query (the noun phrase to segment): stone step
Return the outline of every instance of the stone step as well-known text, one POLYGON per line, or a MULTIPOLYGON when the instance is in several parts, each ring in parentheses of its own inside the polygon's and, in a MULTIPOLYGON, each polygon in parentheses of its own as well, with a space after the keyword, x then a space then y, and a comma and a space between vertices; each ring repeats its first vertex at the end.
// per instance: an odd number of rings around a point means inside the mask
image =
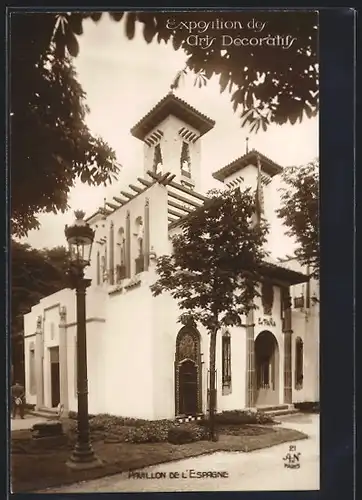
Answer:
POLYGON ((59 418, 57 409, 49 408, 38 408, 40 409, 35 409, 28 412, 32 415, 40 417, 49 419, 53 419, 55 420, 59 418))
POLYGON ((265 406, 258 407, 258 410, 263 412, 265 413, 269 413, 274 411, 285 410, 289 410, 292 405, 284 404, 279 404, 275 405, 265 406))
POLYGON ((264 412, 268 415, 272 417, 276 417, 287 416, 295 414, 300 413, 300 411, 294 408, 289 408, 285 409, 282 409, 264 412))

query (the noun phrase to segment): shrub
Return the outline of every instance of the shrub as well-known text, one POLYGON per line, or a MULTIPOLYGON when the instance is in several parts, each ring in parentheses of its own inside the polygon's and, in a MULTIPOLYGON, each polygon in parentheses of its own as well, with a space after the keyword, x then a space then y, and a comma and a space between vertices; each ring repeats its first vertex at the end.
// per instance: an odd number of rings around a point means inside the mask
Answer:
POLYGON ((207 430, 203 427, 196 424, 182 424, 180 425, 174 425, 169 429, 168 434, 168 441, 173 444, 182 444, 194 442, 202 440, 207 439, 207 430))
POLYGON ((98 415, 90 417, 90 427, 95 430, 113 430, 118 427, 139 427, 145 425, 149 422, 147 420, 116 416, 108 414, 98 414, 98 415))
POLYGON ((125 438, 125 442, 136 443, 147 443, 166 442, 168 438, 168 433, 170 426, 174 424, 168 420, 159 420, 161 421, 149 422, 146 424, 136 427, 130 428, 125 438))
POLYGON ((301 403, 296 403, 294 404, 295 408, 301 411, 301 412, 310 413, 319 413, 320 411, 320 406, 319 402, 299 402, 301 403))
MULTIPOLYGON (((246 410, 233 410, 221 412, 215 415, 215 423, 223 426, 228 425, 242 425, 255 424, 263 425, 272 424, 276 423, 274 419, 269 415, 263 412, 259 411, 254 412, 246 410)), ((209 421, 204 420, 200 422, 203 426, 207 426, 209 421)))

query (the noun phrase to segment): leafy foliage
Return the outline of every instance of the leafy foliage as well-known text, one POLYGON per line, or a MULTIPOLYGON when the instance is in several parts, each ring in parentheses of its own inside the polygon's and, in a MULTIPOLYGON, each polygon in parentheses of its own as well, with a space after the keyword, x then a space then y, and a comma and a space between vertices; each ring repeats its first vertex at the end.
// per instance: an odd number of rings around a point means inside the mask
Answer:
MULTIPOLYGON (((317 116, 318 108, 318 76, 319 72, 317 51, 318 19, 316 12, 309 11, 272 11, 258 12, 257 16, 249 12, 223 12, 222 21, 241 22, 244 29, 226 30, 232 37, 254 37, 265 40, 262 45, 223 45, 221 35, 225 33, 216 22, 215 12, 183 12, 110 12, 111 18, 118 22, 122 20, 122 24, 128 39, 134 39, 137 24, 141 26, 144 39, 148 44, 153 41, 171 43, 175 50, 183 49, 188 56, 186 67, 178 72, 171 88, 177 88, 188 69, 196 75, 195 85, 201 87, 214 75, 219 76, 220 92, 228 90, 234 111, 239 110, 244 125, 248 123, 256 131, 261 127, 265 130, 270 122, 281 124, 289 122, 293 124, 305 117, 317 116), (288 48, 275 46, 266 44, 265 39, 279 36, 285 40, 288 35, 296 40, 288 48), (187 41, 189 34, 216 38, 207 50, 202 44, 187 41), (262 31, 247 29, 247 24, 254 18, 266 24, 262 31), (199 29, 190 30, 190 22, 199 24, 199 29), (204 30, 205 22, 210 24, 204 30)), ((53 27, 57 26, 55 39, 59 54, 64 54, 67 48, 75 57, 79 49, 75 36, 82 34, 82 20, 90 18, 97 23, 105 13, 76 12, 68 14, 48 14, 52 17, 53 27), (62 17, 61 24, 58 17, 62 17)))
POLYGON ((168 432, 168 442, 175 444, 184 444, 198 441, 203 440, 207 438, 207 433, 205 429, 201 426, 197 424, 184 424, 171 427, 168 432))
POLYGON ((319 274, 320 251, 319 244, 319 162, 315 161, 303 166, 286 168, 283 172, 283 178, 287 187, 281 188, 281 208, 277 211, 278 217, 282 219, 284 224, 288 229, 286 234, 295 238, 298 245, 296 252, 296 256, 302 265, 310 265, 311 274, 314 278, 318 278, 319 274))
MULTIPOLYGON (((36 215, 40 212, 64 212, 68 207, 67 202, 69 191, 77 179, 92 185, 111 182, 118 172, 114 151, 100 138, 93 136, 84 121, 89 110, 85 103, 85 94, 77 79, 69 54, 64 52, 60 58, 56 43, 64 23, 57 21, 57 30, 53 39, 55 22, 60 16, 44 13, 29 14, 17 13, 11 17, 10 96, 10 162, 12 187, 11 192, 11 206, 12 234, 20 237, 26 236, 29 230, 40 226, 36 215)), ((71 54, 75 55, 77 42, 74 33, 79 33, 75 15, 70 23, 72 30, 67 41, 71 54)))
POLYGON ((209 420, 210 440, 218 440, 215 431, 216 389, 215 367, 216 353, 216 335, 222 326, 240 325, 244 314, 254 307, 253 300, 258 293, 256 285, 260 280, 259 269, 265 255, 263 244, 266 240, 267 228, 265 224, 251 224, 255 210, 254 199, 250 189, 222 191, 214 190, 209 193, 209 199, 186 218, 181 227, 182 231, 173 238, 173 253, 159 258, 157 262, 158 280, 150 287, 154 297, 166 291, 176 300, 181 311, 179 321, 185 325, 203 325, 210 335, 209 351, 210 357, 209 371, 210 375, 209 386, 210 391, 209 420))
POLYGON ((251 226, 251 220, 254 210, 254 198, 249 188, 242 192, 238 189, 223 191, 214 190, 209 193, 210 199, 201 207, 192 212, 183 223, 181 233, 173 238, 173 254, 160 257, 157 262, 157 270, 159 277, 156 283, 151 286, 152 293, 156 296, 168 290, 177 301, 182 312, 180 323, 186 324, 190 322, 202 324, 209 332, 220 328, 224 325, 240 325, 241 316, 247 312, 257 292, 255 286, 260 278, 258 268, 265 255, 262 245, 265 241, 267 230, 266 226, 251 226))
MULTIPOLYGON (((11 19, 10 94, 10 147, 12 191, 12 233, 17 236, 26 236, 29 230, 39 227, 37 213, 66 211, 69 192, 76 178, 93 185, 111 182, 118 172, 114 151, 101 139, 93 136, 84 122, 88 109, 85 103, 85 94, 77 79, 71 59, 79 54, 78 36, 82 36, 84 19, 91 19, 96 23, 107 13, 83 12, 13 13, 11 19)), ((219 77, 220 91, 228 90, 234 111, 239 111, 243 126, 248 124, 256 132, 260 127, 266 130, 269 123, 294 123, 306 116, 310 118, 318 113, 318 99, 317 14, 313 12, 258 12, 258 20, 267 23, 262 32, 247 31, 245 27, 253 16, 246 12, 223 13, 222 21, 242 22, 245 29, 232 31, 232 36, 283 37, 289 35, 297 40, 288 49, 266 45, 253 47, 236 45, 222 46, 221 30, 211 24, 207 27, 207 34, 216 41, 207 49, 186 42, 190 31, 184 27, 191 23, 215 23, 215 12, 167 12, 113 12, 109 14, 116 23, 120 21, 128 39, 134 39, 137 26, 142 26, 143 37, 148 44, 153 41, 170 43, 175 50, 183 49, 187 55, 187 66, 179 72, 171 86, 176 89, 187 70, 195 74, 195 85, 202 87, 213 75, 219 77)))
POLYGON ((57 247, 52 249, 37 250, 32 248, 28 245, 19 243, 13 240, 11 243, 11 286, 12 298, 11 302, 12 322, 12 333, 15 334, 23 331, 23 315, 30 311, 31 307, 34 305, 42 298, 66 287, 66 274, 68 266, 68 255, 65 248, 61 247, 57 247))

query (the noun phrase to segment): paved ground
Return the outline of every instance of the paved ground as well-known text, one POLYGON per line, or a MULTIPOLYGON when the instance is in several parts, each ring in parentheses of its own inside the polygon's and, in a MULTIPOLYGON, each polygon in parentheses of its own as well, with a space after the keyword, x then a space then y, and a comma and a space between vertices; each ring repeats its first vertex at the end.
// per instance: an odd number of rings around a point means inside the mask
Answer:
POLYGON ((151 467, 138 471, 139 474, 147 474, 146 478, 129 477, 129 472, 77 484, 61 488, 46 489, 46 493, 82 493, 105 492, 146 492, 211 491, 292 490, 319 490, 319 415, 295 415, 282 419, 282 426, 299 430, 309 435, 309 439, 284 444, 248 453, 229 453, 221 452, 151 467), (290 445, 296 445, 296 452, 300 452, 300 469, 286 468, 284 458, 289 450, 290 445), (227 478, 196 478, 197 473, 210 471, 226 472, 227 478), (177 472, 180 477, 171 477, 177 472), (167 477, 156 478, 163 475, 167 477))
POLYGON ((47 419, 27 414, 24 418, 25 419, 21 419, 18 415, 15 419, 11 419, 11 431, 18 430, 20 430, 31 429, 33 425, 43 422, 47 421, 47 419))

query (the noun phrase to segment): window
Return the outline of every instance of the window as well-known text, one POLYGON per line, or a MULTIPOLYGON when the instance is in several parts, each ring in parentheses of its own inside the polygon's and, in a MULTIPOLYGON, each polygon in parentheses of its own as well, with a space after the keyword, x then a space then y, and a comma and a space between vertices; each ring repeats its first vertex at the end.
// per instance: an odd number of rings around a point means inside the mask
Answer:
POLYGON ((102 280, 103 282, 106 281, 106 272, 107 274, 106 265, 106 260, 105 256, 102 256, 101 259, 101 268, 102 280))
POLYGON ((120 283, 126 276, 126 247, 125 242, 124 229, 120 228, 117 235, 117 252, 116 277, 116 284, 120 283))
POLYGON ((162 154, 160 144, 157 144, 155 147, 154 151, 153 170, 154 173, 162 173, 162 164, 163 166, 162 154))
POLYGON ((191 178, 191 162, 190 155, 189 144, 183 141, 182 146, 181 155, 180 160, 181 174, 186 177, 191 178))
POLYGON ((285 305, 286 301, 287 291, 284 287, 281 287, 280 290, 280 317, 283 321, 284 319, 285 305))
POLYGON ((262 288, 261 292, 262 296, 262 303, 263 307, 264 315, 272 315, 273 304, 274 298, 274 293, 273 284, 269 282, 265 281, 262 284, 262 288))
POLYGON ((231 387, 231 341, 230 332, 225 332, 222 337, 222 385, 223 389, 231 387))
POLYGON ((77 339, 75 336, 74 349, 74 382, 75 394, 76 398, 78 394, 77 380, 78 372, 77 353, 77 339))
POLYGON ((30 343, 29 356, 29 391, 31 395, 37 394, 36 393, 36 375, 35 371, 36 367, 35 362, 35 350, 34 343, 30 343))
POLYGON ((295 347, 295 389, 298 390, 302 389, 303 385, 303 366, 304 362, 303 343, 302 339, 299 337, 296 338, 295 347))
POLYGON ((96 263, 97 267, 97 275, 96 273, 97 281, 97 285, 100 285, 101 283, 101 271, 100 254, 98 250, 97 255, 97 259, 96 263))
POLYGON ((300 309, 304 308, 304 296, 302 295, 298 297, 295 297, 294 300, 294 308, 296 309, 300 309))
POLYGON ((143 240, 143 222, 141 217, 136 218, 136 233, 135 231, 137 250, 137 256, 135 260, 135 273, 138 274, 144 271, 144 263, 143 240))

